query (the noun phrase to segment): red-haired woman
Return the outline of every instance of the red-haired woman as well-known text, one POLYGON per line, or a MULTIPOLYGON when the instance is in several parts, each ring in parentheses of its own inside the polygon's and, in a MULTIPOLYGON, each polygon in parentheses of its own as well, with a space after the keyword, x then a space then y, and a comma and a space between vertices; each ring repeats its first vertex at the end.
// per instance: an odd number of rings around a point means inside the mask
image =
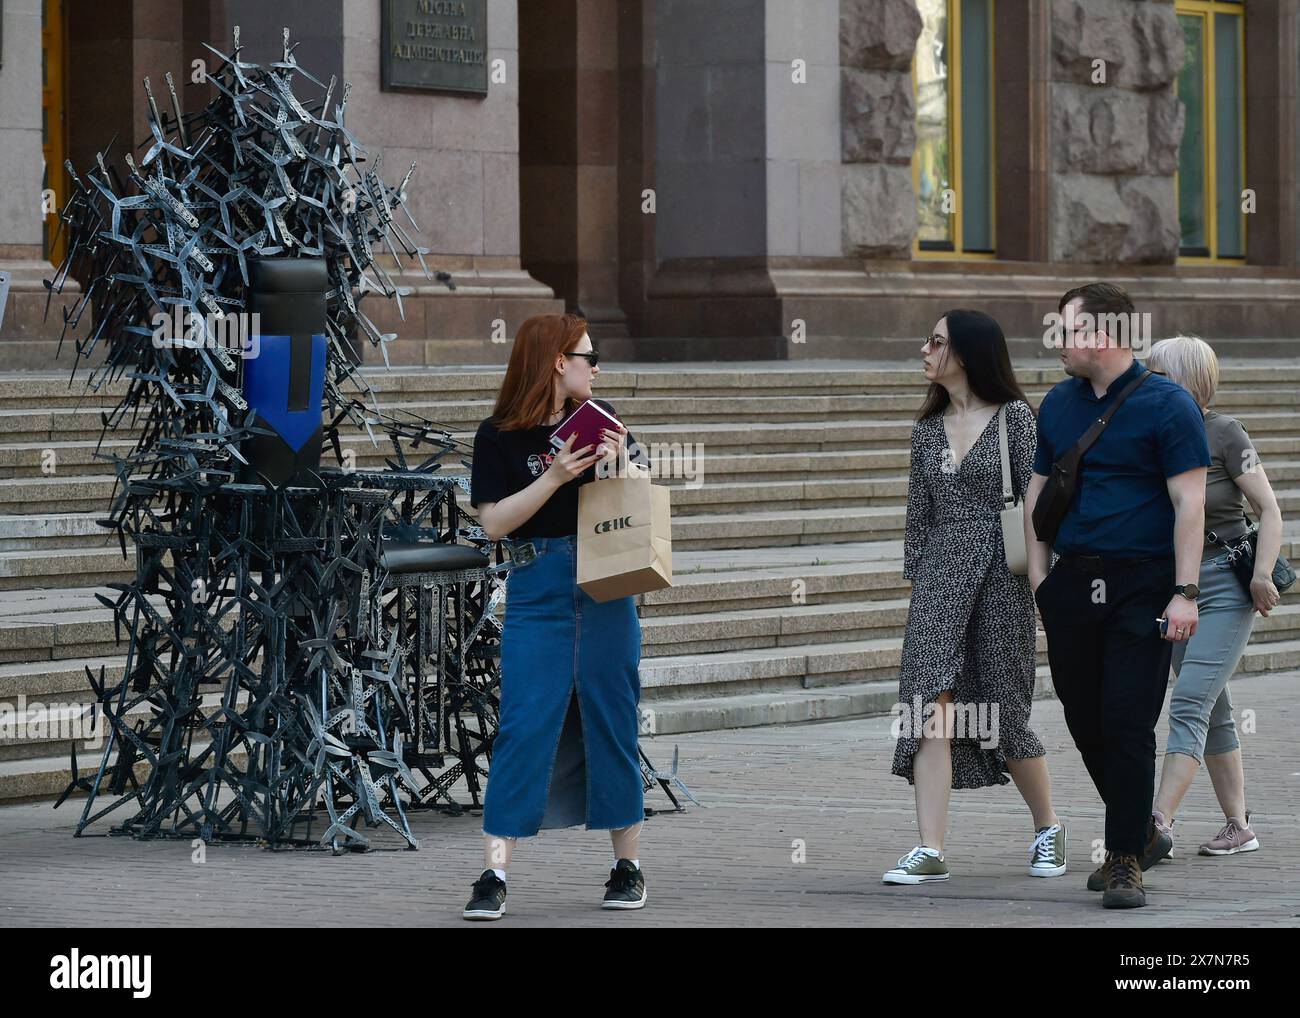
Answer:
POLYGON ((517 838, 535 835, 539 829, 578 825, 611 831, 615 859, 602 908, 640 909, 647 899, 636 848, 644 814, 637 740, 641 630, 632 596, 597 603, 576 585, 578 488, 596 479, 598 461, 614 462, 624 448, 636 450, 635 440, 622 427, 605 431, 599 447, 551 449, 549 437, 556 425, 590 396, 598 359, 581 316, 550 314, 528 318, 518 331, 493 415, 482 422, 475 437, 470 500, 488 537, 506 540, 511 552, 501 656, 501 711, 484 804, 485 868, 462 915, 467 919, 499 919, 504 912, 506 870, 517 838))

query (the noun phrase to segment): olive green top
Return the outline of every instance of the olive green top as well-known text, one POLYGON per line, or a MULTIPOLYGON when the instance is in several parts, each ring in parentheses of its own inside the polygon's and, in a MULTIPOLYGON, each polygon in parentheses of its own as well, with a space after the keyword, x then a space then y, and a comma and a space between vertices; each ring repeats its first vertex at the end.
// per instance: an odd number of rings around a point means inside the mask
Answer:
MULTIPOLYGON (((1237 419, 1209 409, 1205 414, 1205 424, 1212 465, 1208 468, 1205 505, 1205 530, 1225 539, 1242 536, 1249 525, 1245 517, 1245 497, 1235 478, 1253 469, 1260 461, 1252 442, 1244 427, 1237 419)), ((1213 557, 1223 550, 1206 541, 1202 557, 1213 557)))

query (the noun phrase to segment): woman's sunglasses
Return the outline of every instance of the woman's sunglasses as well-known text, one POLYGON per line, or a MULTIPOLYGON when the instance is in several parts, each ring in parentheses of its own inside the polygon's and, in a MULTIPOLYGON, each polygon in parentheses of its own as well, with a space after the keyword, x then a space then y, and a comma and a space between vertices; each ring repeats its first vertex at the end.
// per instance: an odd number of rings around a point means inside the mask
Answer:
POLYGON ((567 352, 564 356, 575 357, 581 357, 587 360, 590 366, 595 367, 598 362, 598 353, 594 350, 589 353, 567 352))

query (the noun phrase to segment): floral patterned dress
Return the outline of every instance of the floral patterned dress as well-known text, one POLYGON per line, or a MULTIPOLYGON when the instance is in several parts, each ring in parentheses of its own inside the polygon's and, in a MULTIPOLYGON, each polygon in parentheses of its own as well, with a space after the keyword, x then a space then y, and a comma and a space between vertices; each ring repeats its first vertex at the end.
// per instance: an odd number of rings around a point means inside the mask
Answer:
MULTIPOLYGON (((1006 564, 999 514, 1002 507, 998 417, 995 413, 964 458, 958 462, 946 436, 941 413, 917 421, 912 432, 903 573, 913 584, 900 665, 900 703, 929 705, 948 689, 955 703, 981 708, 997 739, 979 738, 969 725, 952 740, 952 788, 974 788, 1008 783, 1006 760, 1043 756, 1044 748, 1029 726, 1035 667, 1035 602, 1027 577, 1011 574, 1006 564)), ((1037 426, 1029 405, 1016 399, 1005 406, 1013 494, 1021 502, 1031 476, 1037 426)), ((915 726, 903 728, 896 744, 892 772, 913 782, 913 759, 921 734, 915 726)))

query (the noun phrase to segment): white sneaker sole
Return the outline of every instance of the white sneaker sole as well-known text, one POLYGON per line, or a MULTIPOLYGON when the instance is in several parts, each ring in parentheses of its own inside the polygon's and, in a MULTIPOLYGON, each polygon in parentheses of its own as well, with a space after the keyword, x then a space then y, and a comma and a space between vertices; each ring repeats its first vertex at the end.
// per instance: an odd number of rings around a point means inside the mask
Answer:
POLYGON ((1260 846, 1257 839, 1251 839, 1250 841, 1236 847, 1225 850, 1220 850, 1210 849, 1204 846, 1199 849, 1200 854, 1206 856, 1225 856, 1258 850, 1260 846))
POLYGON ((1067 867, 1066 863, 1056 867, 1035 867, 1031 866, 1028 871, 1030 876, 1037 877, 1055 877, 1060 876, 1066 873, 1067 867))
POLYGON ((887 872, 882 878, 882 883, 888 884, 911 885, 934 881, 947 881, 951 874, 938 874, 916 875, 901 873, 887 872))
POLYGON ((646 891, 638 901, 632 902, 610 901, 602 901, 601 906, 602 909, 620 910, 633 910, 643 908, 648 898, 648 891, 646 891))
POLYGON ((499 911, 481 910, 476 910, 472 911, 467 909, 462 912, 462 918, 474 921, 487 921, 501 919, 505 913, 504 905, 499 911))

